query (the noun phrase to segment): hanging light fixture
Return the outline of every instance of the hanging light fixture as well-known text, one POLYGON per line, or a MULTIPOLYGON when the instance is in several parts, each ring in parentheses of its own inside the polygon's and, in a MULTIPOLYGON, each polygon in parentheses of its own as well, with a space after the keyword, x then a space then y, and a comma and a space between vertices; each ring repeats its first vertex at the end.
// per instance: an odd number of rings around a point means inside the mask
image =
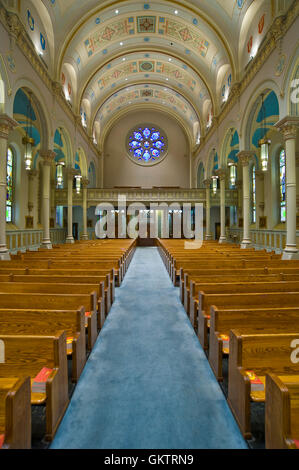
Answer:
MULTIPOLYGON (((269 153, 269 147, 271 143, 271 140, 264 138, 259 140, 259 145, 261 149, 261 153, 262 171, 267 171, 268 167, 269 153)), ((265 128, 266 123, 264 122, 266 121, 264 105, 264 94, 262 94, 262 127, 260 128, 265 128)))
POLYGON ((233 185, 233 188, 236 184, 237 172, 237 168, 235 164, 233 163, 229 163, 228 165, 230 169, 230 181, 232 187, 233 185))
POLYGON ((33 147, 35 146, 35 142, 32 136, 32 109, 31 98, 32 94, 30 91, 29 94, 27 109, 27 113, 26 126, 27 128, 26 135, 22 140, 22 142, 25 147, 24 159, 25 161, 25 170, 30 171, 32 166, 33 152, 33 147))
POLYGON ((82 177, 81 175, 77 175, 75 176, 76 182, 76 193, 79 194, 80 194, 81 190, 81 181, 82 177))
POLYGON ((56 166, 57 166, 57 188, 62 188, 63 184, 63 168, 65 165, 65 163, 63 162, 58 162, 56 166))
POLYGON ((218 176, 212 176, 212 186, 213 194, 215 195, 217 192, 217 184, 218 176))

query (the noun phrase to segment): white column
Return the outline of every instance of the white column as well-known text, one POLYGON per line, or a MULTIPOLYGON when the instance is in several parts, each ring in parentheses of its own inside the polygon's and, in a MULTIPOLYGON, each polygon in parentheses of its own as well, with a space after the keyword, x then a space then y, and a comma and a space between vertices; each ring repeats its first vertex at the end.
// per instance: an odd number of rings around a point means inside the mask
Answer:
POLYGON ((50 226, 49 222, 50 216, 50 183, 51 167, 55 157, 55 151, 50 150, 40 153, 43 160, 43 192, 42 199, 43 197, 42 206, 42 215, 43 235, 43 239, 41 248, 48 249, 52 249, 52 244, 50 238, 50 226))
POLYGON ((296 138, 297 128, 299 124, 299 118, 293 117, 285 117, 274 126, 279 128, 283 135, 285 143, 286 161, 286 216, 287 238, 286 245, 281 259, 298 259, 299 257, 296 241, 296 138))
POLYGON ((66 243, 71 244, 75 243, 74 242, 73 233, 73 181, 74 177, 77 173, 76 169, 71 168, 67 168, 68 189, 68 233, 66 241, 66 243))
POLYGON ((9 260, 10 256, 6 244, 6 203, 7 181, 7 155, 8 139, 9 133, 19 124, 8 116, 2 113, 0 116, 0 260, 9 260))
POLYGON ((211 222, 210 213, 211 209, 210 198, 210 191, 211 179, 206 179, 204 182, 206 189, 206 233, 205 238, 206 240, 210 240, 212 239, 211 230, 211 222))
POLYGON ((36 216, 37 214, 37 179, 38 171, 36 170, 32 170, 28 171, 28 186, 29 184, 28 192, 28 208, 29 216, 33 216, 33 227, 36 228, 37 220, 36 216))
POLYGON ((83 233, 81 239, 84 240, 88 240, 87 221, 87 198, 88 192, 87 188, 89 183, 89 180, 85 178, 82 178, 83 196, 83 233))
POLYGON ((51 217, 54 221, 54 228, 56 224, 56 196, 55 198, 56 192, 55 193, 56 187, 56 182, 54 178, 52 181, 51 179, 50 190, 50 219, 51 217))
POLYGON ((265 172, 261 170, 256 170, 255 175, 256 173, 256 225, 257 229, 260 229, 259 223, 260 219, 264 214, 265 203, 264 202, 264 178, 265 172))
POLYGON ((239 160, 243 168, 243 239, 241 244, 241 248, 244 249, 251 247, 252 242, 251 241, 249 233, 250 208, 249 191, 249 162, 250 158, 255 154, 251 151, 241 151, 238 155, 239 160))
POLYGON ((228 240, 226 239, 225 222, 225 181, 226 173, 225 169, 220 169, 216 171, 216 173, 219 177, 220 181, 220 211, 221 231, 220 236, 219 243, 224 243, 228 240))

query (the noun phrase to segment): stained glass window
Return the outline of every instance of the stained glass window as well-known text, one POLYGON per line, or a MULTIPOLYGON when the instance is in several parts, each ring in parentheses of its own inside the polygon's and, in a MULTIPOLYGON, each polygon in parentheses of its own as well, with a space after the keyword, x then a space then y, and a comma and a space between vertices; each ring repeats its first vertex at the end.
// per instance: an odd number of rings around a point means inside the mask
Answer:
POLYGON ((148 163, 152 164, 161 160, 165 155, 167 151, 167 139, 161 130, 155 127, 149 126, 143 126, 131 131, 127 139, 127 147, 128 153, 133 160, 144 165, 148 163))
POLYGON ((7 187, 6 208, 6 222, 12 222, 12 218, 13 196, 13 159, 13 154, 12 150, 8 147, 7 158, 7 187))
POLYGON ((285 150, 281 150, 279 158, 280 182, 280 221, 285 223, 286 219, 286 165, 285 150))
POLYGON ((256 169, 254 165, 252 168, 252 222, 255 223, 256 223, 256 169))

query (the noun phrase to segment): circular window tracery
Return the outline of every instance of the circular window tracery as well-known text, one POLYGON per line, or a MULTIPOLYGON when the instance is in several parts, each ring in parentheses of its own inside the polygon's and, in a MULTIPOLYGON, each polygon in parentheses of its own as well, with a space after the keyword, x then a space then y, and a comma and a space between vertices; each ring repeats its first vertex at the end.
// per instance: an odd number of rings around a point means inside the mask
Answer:
POLYGON ((145 124, 134 128, 128 133, 126 144, 127 153, 131 160, 140 165, 147 166, 159 163, 166 157, 168 149, 168 141, 164 132, 158 127, 151 124, 145 124))

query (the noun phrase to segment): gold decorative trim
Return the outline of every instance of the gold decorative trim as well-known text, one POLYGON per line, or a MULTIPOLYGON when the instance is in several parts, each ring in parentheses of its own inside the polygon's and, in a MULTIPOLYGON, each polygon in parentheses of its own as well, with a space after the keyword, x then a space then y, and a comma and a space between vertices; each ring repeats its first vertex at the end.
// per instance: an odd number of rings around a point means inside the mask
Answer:
MULTIPOLYGON (((220 123, 222 123, 233 107, 248 87, 252 80, 253 80, 277 45, 280 39, 284 36, 295 20, 299 13, 299 2, 295 0, 289 9, 286 15, 276 18, 269 30, 262 45, 262 46, 257 55, 252 61, 248 68, 246 73, 241 82, 236 82, 233 86, 227 102, 226 103, 218 116, 214 116, 212 125, 206 135, 205 143, 207 143, 212 137, 215 132, 218 128, 220 123)), ((204 149, 204 143, 201 144, 197 155, 204 149)))
MULTIPOLYGON (((23 25, 16 14, 10 14, 2 4, 0 4, 0 20, 8 34, 13 34, 20 50, 33 68, 37 73, 50 92, 54 93, 57 100, 63 111, 67 114, 70 119, 74 122, 76 117, 74 112, 70 106, 62 95, 62 91, 59 91, 59 87, 56 86, 57 82, 52 80, 45 66, 37 54, 23 25)), ((82 126, 79 126, 80 133, 87 144, 90 144, 90 140, 88 134, 82 126)), ((98 156, 98 150, 92 141, 93 152, 98 156)))
MULTIPOLYGON (((175 0, 175 1, 168 0, 168 3, 171 3, 191 12, 201 18, 202 21, 207 23, 210 28, 212 29, 227 53, 232 71, 233 79, 235 79, 236 75, 236 67, 233 59, 233 55, 230 49, 229 45, 225 39, 220 35, 219 30, 203 13, 194 8, 189 5, 187 5, 183 2, 175 0)), ((57 71, 59 75, 61 71, 63 63, 63 59, 70 44, 73 39, 79 30, 84 27, 91 18, 96 15, 100 15, 102 11, 112 8, 115 4, 120 7, 121 2, 127 1, 125 0, 120 0, 118 1, 108 2, 103 6, 97 9, 92 10, 92 11, 71 33, 69 38, 65 44, 61 49, 61 53, 58 59, 58 66, 57 71)))

